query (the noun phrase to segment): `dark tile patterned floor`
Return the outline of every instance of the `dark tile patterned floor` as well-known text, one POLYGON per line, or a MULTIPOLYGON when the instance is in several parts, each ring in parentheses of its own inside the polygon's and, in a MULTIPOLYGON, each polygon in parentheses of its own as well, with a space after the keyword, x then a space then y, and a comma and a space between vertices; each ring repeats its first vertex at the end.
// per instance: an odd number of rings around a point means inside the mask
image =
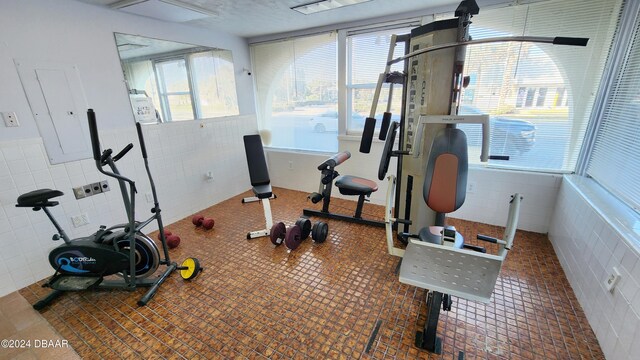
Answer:
MULTIPOLYGON (((290 254, 283 245, 275 248, 266 237, 246 241, 246 232, 264 227, 262 207, 259 203, 242 204, 240 195, 202 211, 202 215, 215 218, 215 228, 209 231, 194 227, 188 218, 166 227, 181 236, 183 242, 170 253, 177 262, 188 256, 198 257, 206 270, 191 282, 185 282, 176 273, 166 282, 148 306, 140 308, 135 305, 144 290, 131 293, 114 291, 67 293, 41 314, 85 359, 144 358, 183 358, 314 359, 383 358, 456 359, 459 351, 464 351, 467 359, 604 359, 600 347, 545 235, 519 231, 499 278, 490 303, 484 304, 455 298, 452 312, 442 312, 438 330, 443 339, 443 354, 437 356, 413 347, 415 331, 424 320, 426 290, 399 283, 395 272, 399 259, 387 254, 383 228, 329 220, 329 239, 318 245, 308 240, 290 254), (367 354, 366 348, 378 319, 382 325, 367 354)), ((278 198, 272 201, 274 220, 292 225, 307 205, 305 193, 275 188, 278 198)), ((467 239, 478 233, 499 237, 503 230, 499 227, 449 219, 467 239)), ((49 291, 36 284, 19 291, 31 304, 49 291)), ((352 214, 355 202, 332 199, 332 210, 352 214)), ((382 218, 383 208, 366 204, 365 213, 382 218)))

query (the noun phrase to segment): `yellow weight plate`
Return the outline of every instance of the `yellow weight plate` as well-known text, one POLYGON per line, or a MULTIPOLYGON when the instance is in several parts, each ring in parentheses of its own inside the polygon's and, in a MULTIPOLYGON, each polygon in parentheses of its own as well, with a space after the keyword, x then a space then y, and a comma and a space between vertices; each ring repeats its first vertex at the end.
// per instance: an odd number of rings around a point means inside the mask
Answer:
POLYGON ((180 274, 183 279, 188 280, 195 278, 202 269, 197 259, 195 258, 186 258, 180 266, 185 269, 180 270, 180 274))

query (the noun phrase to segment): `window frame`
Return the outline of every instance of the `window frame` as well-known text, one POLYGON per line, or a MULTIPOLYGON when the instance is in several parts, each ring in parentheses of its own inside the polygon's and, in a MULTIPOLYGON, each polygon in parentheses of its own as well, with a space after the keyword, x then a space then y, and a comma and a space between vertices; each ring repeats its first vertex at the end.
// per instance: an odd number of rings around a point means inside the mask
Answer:
MULTIPOLYGON (((275 88, 279 85, 280 78, 275 78, 267 74, 273 75, 282 72, 291 75, 292 86, 297 90, 299 85, 303 80, 297 80, 301 73, 304 80, 305 65, 308 61, 309 53, 318 51, 327 46, 335 47, 330 50, 333 63, 331 80, 331 97, 335 99, 335 103, 315 104, 313 99, 308 99, 302 102, 296 110, 303 110, 303 113, 292 115, 297 116, 309 117, 306 122, 310 124, 315 119, 323 120, 322 112, 317 112, 313 109, 315 105, 331 107, 327 112, 335 111, 338 117, 335 122, 331 122, 329 130, 318 133, 314 140, 326 133, 336 134, 330 144, 325 142, 326 148, 314 147, 315 142, 307 148, 297 144, 285 144, 281 137, 272 136, 269 145, 264 146, 278 151, 285 151, 314 154, 333 154, 339 150, 339 139, 343 132, 342 106, 344 106, 343 95, 343 90, 340 85, 340 76, 344 75, 342 67, 338 64, 343 55, 339 42, 341 32, 328 30, 296 36, 256 42, 250 44, 250 52, 251 60, 254 65, 254 88, 256 92, 256 110, 258 121, 258 129, 283 134, 275 130, 273 121, 274 114, 281 111, 274 111, 275 88), (273 62, 276 57, 270 54, 264 62, 257 61, 275 49, 279 50, 278 54, 282 56, 277 63, 273 62), (269 68, 261 73, 263 65, 269 68), (272 64, 277 64, 275 71, 272 64), (305 50, 297 52, 296 48, 305 50)), ((312 67, 310 73, 316 72, 317 67, 312 67)), ((293 107, 283 112, 293 111, 293 107)))
MULTIPOLYGON (((337 84, 338 90, 338 141, 359 141, 362 130, 350 129, 349 125, 352 119, 353 91, 359 89, 371 89, 375 88, 376 83, 351 84, 348 78, 352 70, 349 57, 348 37, 360 33, 372 33, 418 26, 422 22, 426 23, 450 17, 448 12, 446 15, 435 12, 422 16, 364 26, 346 27, 335 30, 337 34, 337 65, 338 80, 337 84)), ((566 85, 560 94, 560 89, 541 84, 541 87, 546 87, 544 97, 544 103, 539 106, 537 100, 539 88, 533 89, 532 98, 528 107, 532 108, 566 104, 568 107, 570 99, 569 90, 566 85), (557 96, 561 96, 558 100, 553 100, 557 96)), ((470 164, 474 166, 480 166, 503 170, 537 172, 553 174, 575 173, 579 165, 580 158, 576 154, 582 152, 582 146, 573 150, 575 159, 570 170, 563 168, 539 168, 505 165, 495 163, 488 165, 470 164)), ((267 40, 260 40, 249 45, 256 45, 267 42, 275 42, 300 37, 304 38, 326 32, 325 30, 318 33, 309 32, 294 34, 279 38, 275 37, 267 40)), ((528 88, 525 90, 519 107, 526 107, 528 88)), ((596 108, 591 99, 591 116, 584 120, 590 121, 596 108)), ((288 149, 293 151, 314 153, 314 151, 299 149, 288 149)), ((506 4, 501 4, 490 9, 507 8, 506 4)), ((605 50, 613 46, 611 40, 605 44, 605 50)), ((597 81, 605 81, 605 73, 603 72, 597 81)), ((585 142, 588 134, 584 131, 582 136, 585 142)), ((584 127, 590 125, 586 121, 584 127)), ((598 90, 603 84, 599 83, 598 90)))
POLYGON ((156 84, 161 104, 161 108, 164 118, 169 122, 173 122, 171 114, 171 109, 169 103, 169 97, 176 95, 189 95, 191 101, 192 115, 193 118, 184 121, 199 119, 201 115, 198 104, 199 99, 194 94, 193 81, 190 63, 190 54, 184 54, 182 55, 155 59, 151 60, 156 78, 156 84), (164 76, 164 71, 161 66, 162 64, 180 60, 184 62, 189 91, 168 92, 166 88, 166 82, 164 76))
POLYGON ((617 81, 624 70, 635 38, 637 47, 640 42, 638 38, 637 30, 640 25, 640 2, 634 1, 624 1, 616 33, 612 42, 608 59, 602 78, 601 85, 598 90, 589 122, 585 135, 585 140, 582 146, 576 167, 576 174, 591 180, 610 195, 621 202, 637 216, 640 216, 640 205, 622 194, 618 187, 602 184, 590 175, 590 167, 597 141, 602 130, 606 123, 605 116, 613 98, 614 92, 618 85, 617 81))
MULTIPOLYGON (((343 35, 338 37, 338 50, 343 52, 344 59, 342 68, 339 66, 338 73, 342 72, 343 76, 339 78, 338 86, 340 91, 342 90, 345 103, 341 113, 339 110, 339 128, 339 135, 350 137, 360 137, 363 130, 351 128, 350 125, 352 121, 354 90, 363 89, 371 89, 375 90, 377 86, 377 81, 372 83, 361 83, 351 84, 352 61, 350 37, 361 35, 390 32, 395 35, 407 33, 413 28, 421 25, 420 18, 412 18, 401 22, 376 24, 371 26, 356 28, 358 29, 344 29, 338 31, 343 35)), ((381 93, 390 88, 390 84, 385 83, 382 88, 381 93)), ((387 109, 381 110, 378 103, 376 114, 380 114, 387 109)), ((401 90, 397 84, 394 88, 394 94, 401 90)), ((376 128, 374 134, 376 139, 380 129, 376 128)), ((370 115, 370 107, 364 116, 367 117, 370 115)), ((384 72, 384 67, 380 67, 380 73, 384 72)), ((384 51, 388 53, 388 46, 384 51)))
MULTIPOLYGON (((145 62, 150 64, 150 72, 153 72, 153 77, 159 103, 157 104, 156 109, 162 116, 162 123, 178 121, 187 121, 239 115, 237 89, 237 84, 234 80, 233 92, 235 97, 235 104, 231 107, 224 109, 229 110, 228 114, 205 117, 201 102, 202 97, 199 92, 198 79, 196 75, 197 71, 193 69, 193 58, 209 53, 214 62, 214 66, 211 71, 218 76, 219 72, 219 60, 224 58, 215 54, 217 50, 228 51, 228 50, 213 48, 198 47, 184 51, 180 51, 150 56, 143 56, 130 59, 123 61, 123 68, 129 65, 124 65, 126 63, 134 63, 145 62), (162 64, 181 60, 184 63, 187 83, 188 87, 188 91, 177 91, 171 92, 167 91, 162 64), (191 118, 182 120, 173 120, 169 104, 169 96, 188 95, 191 103, 191 118)), ((233 74, 235 80, 235 64, 232 59, 227 60, 234 67, 233 74)), ((126 83, 129 91, 130 84, 126 83)))

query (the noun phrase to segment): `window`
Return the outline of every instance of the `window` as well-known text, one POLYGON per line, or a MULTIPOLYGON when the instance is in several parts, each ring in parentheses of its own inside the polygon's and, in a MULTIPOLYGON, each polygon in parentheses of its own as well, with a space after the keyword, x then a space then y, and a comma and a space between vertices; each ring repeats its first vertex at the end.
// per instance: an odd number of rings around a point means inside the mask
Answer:
MULTIPOLYGON (((553 172, 573 172, 616 27, 622 0, 552 0, 484 10, 472 20, 471 35, 473 39, 512 35, 586 37, 590 39, 587 47, 556 46, 548 44, 510 42, 468 46, 464 73, 472 80, 463 92, 460 112, 470 114, 488 113, 491 117, 492 139, 491 154, 510 156, 509 162, 492 160, 490 166, 553 172)), ((343 30, 347 40, 338 44, 335 33, 324 34, 251 45, 256 86, 259 127, 272 132, 272 147, 333 152, 338 148, 338 124, 346 124, 346 133, 360 133, 369 113, 378 75, 384 71, 391 35, 407 33, 412 24, 405 29, 383 30, 343 30), (337 77, 337 46, 346 51, 345 77, 344 85, 347 112, 338 114, 337 77)), ((400 118, 402 88, 396 85, 389 104, 389 84, 384 84, 376 111, 376 119, 389 107, 395 120, 400 118)), ((479 163, 481 131, 479 125, 460 125, 467 132, 471 163, 479 163)), ((397 44, 393 57, 403 54, 404 44, 397 44)), ((391 71, 402 71, 401 64, 395 64, 391 71)))
MULTIPOLYGON (((526 88, 522 87, 520 87, 518 91, 516 102, 516 107, 519 108, 523 106, 524 99, 527 92, 526 88)), ((468 97, 468 95, 464 97, 465 101, 468 97)), ((465 91, 468 93, 469 90, 465 91)), ((471 102, 473 101, 469 101, 467 102, 471 102)))
POLYGON ((535 97, 536 90, 535 88, 531 88, 527 90, 527 93, 525 103, 525 107, 531 107, 533 103, 534 95, 535 97))
POLYGON ((191 93, 186 66, 186 62, 184 58, 157 62, 155 65, 158 76, 160 88, 160 96, 165 118, 168 121, 193 120, 195 118, 193 105, 191 99, 191 93))
POLYGON ((587 174, 638 212, 640 212, 640 162, 638 158, 640 149, 640 19, 636 19, 630 34, 630 45, 623 57, 622 64, 614 75, 615 79, 608 95, 605 103, 587 170, 587 174))
POLYGON ((257 108, 259 129, 271 131, 271 147, 289 149, 334 152, 338 150, 337 42, 335 32, 283 41, 251 45, 251 52, 256 84, 257 108))
MULTIPOLYGON (((564 98, 566 90, 565 88, 557 88, 556 91, 556 97, 553 106, 558 107, 563 105, 564 98)), ((565 105, 566 107, 566 102, 565 105)))
MULTIPOLYGON (((347 133, 362 133, 365 118, 370 115, 373 98, 379 75, 384 71, 390 46, 391 34, 399 35, 409 33, 411 29, 396 29, 391 30, 363 33, 348 34, 347 41, 347 108, 351 110, 347 116, 347 133)), ((382 114, 389 107, 393 120, 400 121, 402 97, 402 85, 394 85, 391 102, 389 106, 389 84, 383 84, 376 110, 376 130, 380 129, 382 114)), ((394 58, 404 55, 404 43, 398 43, 394 50, 394 58)), ((391 71, 403 71, 402 62, 391 66, 391 71)))
POLYGON ((193 96, 196 100, 198 118, 210 118, 234 115, 239 113, 238 109, 233 60, 230 51, 217 51, 213 51, 201 52, 190 55, 192 79, 193 96))
POLYGON ((538 96, 536 102, 536 107, 544 107, 545 105, 545 101, 547 90, 547 88, 540 88, 538 91, 538 96))
MULTIPOLYGON (((492 166, 559 172, 574 171, 593 103, 618 19, 621 0, 552 0, 525 5, 483 10, 473 21, 470 35, 475 39, 512 35, 589 37, 589 46, 582 48, 530 43, 495 43, 467 47, 465 73, 476 78, 475 84, 470 84, 463 93, 461 113, 487 113, 491 115, 491 155, 510 155, 510 161, 489 161, 492 166)), ((463 125, 470 145, 470 162, 479 163, 480 126, 463 125)))
POLYGON ((123 67, 132 95, 138 98, 142 96, 150 98, 158 111, 157 117, 164 122, 200 119, 235 115, 239 115, 237 100, 233 62, 230 52, 225 50, 207 50, 177 54, 167 57, 158 56, 151 58, 123 61, 123 67))

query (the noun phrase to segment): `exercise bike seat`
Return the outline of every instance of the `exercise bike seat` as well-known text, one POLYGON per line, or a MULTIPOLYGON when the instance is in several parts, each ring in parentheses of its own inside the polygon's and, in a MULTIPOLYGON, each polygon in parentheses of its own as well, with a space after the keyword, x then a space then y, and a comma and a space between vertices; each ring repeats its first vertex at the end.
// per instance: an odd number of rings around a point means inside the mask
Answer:
POLYGON ((46 189, 39 189, 21 195, 18 197, 16 207, 44 207, 55 206, 60 203, 56 201, 48 201, 50 199, 64 195, 64 193, 58 190, 46 189))
POLYGON ((338 177, 335 182, 336 187, 337 187, 342 195, 369 195, 373 192, 378 190, 377 184, 373 181, 363 178, 355 176, 348 175, 344 175, 338 177))

